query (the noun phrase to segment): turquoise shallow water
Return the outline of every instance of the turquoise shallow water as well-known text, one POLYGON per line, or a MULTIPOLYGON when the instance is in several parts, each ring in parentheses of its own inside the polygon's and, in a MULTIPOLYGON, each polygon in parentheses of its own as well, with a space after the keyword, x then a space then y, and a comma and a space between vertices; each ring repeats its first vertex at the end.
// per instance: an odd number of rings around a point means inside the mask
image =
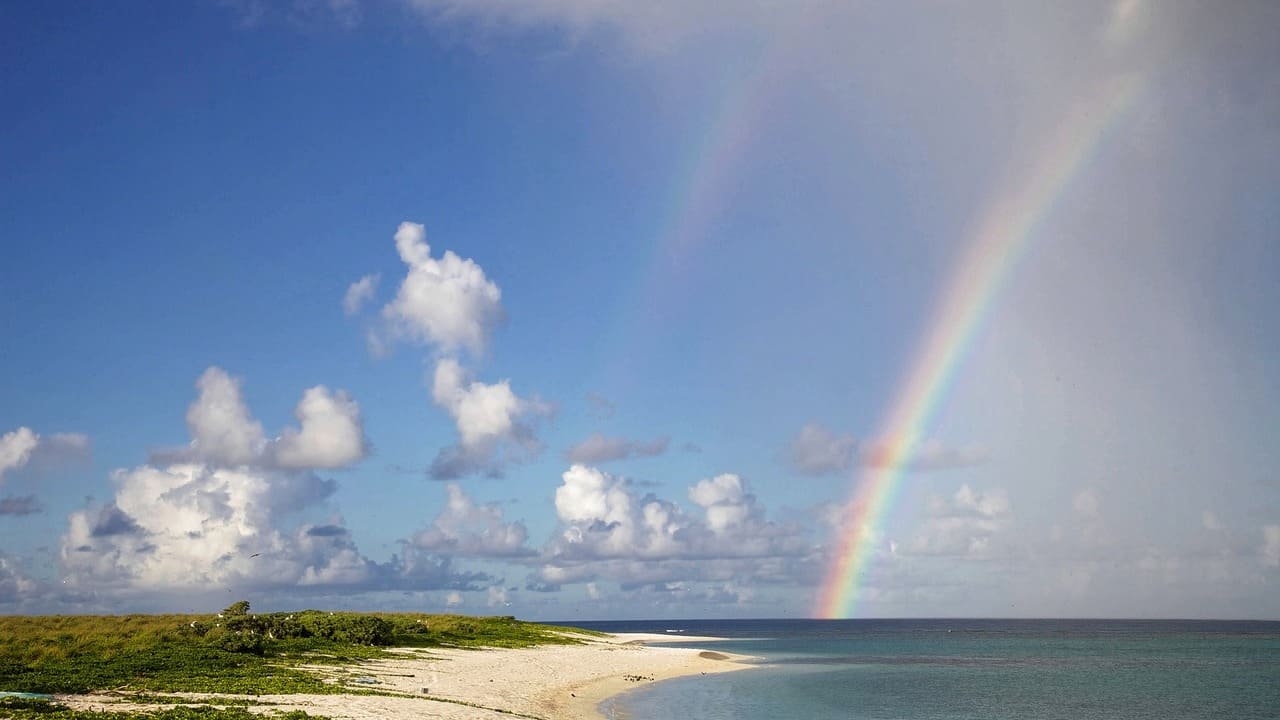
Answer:
POLYGON ((663 632, 669 629, 728 638, 707 647, 762 657, 761 666, 740 672, 678 679, 641 688, 604 704, 605 713, 620 720, 723 720, 759 720, 779 718, 897 720, 1179 720, 1214 718, 1241 720, 1280 718, 1280 623, 1199 621, 925 620, 868 621, 752 620, 637 623, 587 623, 582 625, 609 631, 663 632))

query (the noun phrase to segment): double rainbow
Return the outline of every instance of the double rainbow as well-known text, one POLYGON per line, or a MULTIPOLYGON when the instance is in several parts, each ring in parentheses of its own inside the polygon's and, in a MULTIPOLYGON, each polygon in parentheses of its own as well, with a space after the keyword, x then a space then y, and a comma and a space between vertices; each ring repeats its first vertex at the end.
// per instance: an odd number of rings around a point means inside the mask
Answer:
MULTIPOLYGON (((1006 193, 998 195, 977 224, 970 245, 939 299, 914 361, 875 436, 886 439, 873 460, 856 478, 852 499, 813 610, 814 616, 826 618, 846 617, 853 614, 869 562, 877 546, 878 525, 889 508, 949 382, 1008 275, 1054 207, 1093 158, 1106 135, 1132 104, 1140 85, 1138 76, 1125 76, 1104 85, 1067 114, 1029 166, 1014 168, 1006 193)), ((803 35, 798 33, 777 39, 748 73, 729 85, 673 187, 671 209, 658 232, 660 243, 642 295, 649 299, 675 296, 670 275, 678 272, 680 258, 698 245, 729 195, 736 166, 754 140, 774 93, 784 86, 781 60, 803 35)), ((1122 43, 1140 25, 1142 0, 1116 0, 1106 35, 1108 44, 1122 43)), ((652 320, 626 324, 631 335, 648 336, 652 320)))

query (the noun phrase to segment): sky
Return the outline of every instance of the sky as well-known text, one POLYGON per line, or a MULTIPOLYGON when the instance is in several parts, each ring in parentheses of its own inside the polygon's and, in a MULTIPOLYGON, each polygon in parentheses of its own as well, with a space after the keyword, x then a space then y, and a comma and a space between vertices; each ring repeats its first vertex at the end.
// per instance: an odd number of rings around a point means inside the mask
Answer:
POLYGON ((1268 2, 754 2, 575 0, 241 0, 138 3, 6 3, 0 13, 0 553, 0 612, 210 612, 243 598, 261 610, 305 607, 450 611, 552 620, 731 617, 1280 617, 1280 50, 1280 7, 1268 2))

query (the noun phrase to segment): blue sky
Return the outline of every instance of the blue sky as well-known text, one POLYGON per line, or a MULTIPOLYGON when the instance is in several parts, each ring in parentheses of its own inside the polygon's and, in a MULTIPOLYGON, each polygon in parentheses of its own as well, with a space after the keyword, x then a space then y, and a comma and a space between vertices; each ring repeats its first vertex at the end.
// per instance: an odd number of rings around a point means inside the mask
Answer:
POLYGON ((902 5, 664 3, 247 0, 221 3, 35 4, 0 9, 0 88, 7 99, 0 148, 0 607, 6 611, 207 610, 245 596, 261 607, 447 608, 542 618, 809 615, 860 469, 978 220, 1032 172, 1068 111, 1104 83, 1133 78, 1137 95, 1045 210, 942 394, 923 460, 871 534, 875 549, 858 614, 1280 617, 1280 480, 1277 463, 1280 244, 1276 240, 1280 155, 1274 7, 1161 3, 902 5), (363 277, 371 291, 343 303, 363 277))

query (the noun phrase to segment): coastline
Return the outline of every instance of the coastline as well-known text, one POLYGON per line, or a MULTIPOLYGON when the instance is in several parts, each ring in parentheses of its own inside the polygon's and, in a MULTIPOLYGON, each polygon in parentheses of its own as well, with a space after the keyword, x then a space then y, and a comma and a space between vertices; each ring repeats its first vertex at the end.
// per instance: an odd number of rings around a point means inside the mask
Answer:
MULTIPOLYGON (((700 636, 676 637, 643 633, 622 633, 601 637, 581 635, 581 645, 549 645, 527 648, 400 650, 397 657, 343 666, 313 666, 309 669, 335 681, 357 682, 356 688, 382 694, 282 695, 253 696, 194 693, 172 694, 171 699, 194 705, 214 699, 247 701, 255 712, 302 710, 313 715, 349 720, 372 720, 376 718, 433 718, 438 720, 491 719, 518 717, 540 720, 601 720, 600 702, 650 683, 689 675, 719 673, 749 668, 747 656, 703 650, 696 644, 720 639, 700 636), (648 642, 693 645, 689 647, 655 647, 648 642)), ((72 708, 86 710, 153 710, 161 706, 131 702, 129 693, 102 693, 90 695, 57 696, 58 701, 72 708)))
POLYGON ((608 720, 599 708, 604 701, 635 690, 645 684, 698 674, 706 675, 748 669, 751 657, 718 651, 709 651, 696 647, 655 647, 645 644, 651 642, 691 644, 716 641, 722 638, 699 636, 677 636, 643 633, 618 633, 612 635, 623 643, 641 647, 649 653, 647 660, 650 665, 648 680, 632 682, 619 675, 608 675, 588 681, 575 691, 559 716, 574 720, 608 720))

